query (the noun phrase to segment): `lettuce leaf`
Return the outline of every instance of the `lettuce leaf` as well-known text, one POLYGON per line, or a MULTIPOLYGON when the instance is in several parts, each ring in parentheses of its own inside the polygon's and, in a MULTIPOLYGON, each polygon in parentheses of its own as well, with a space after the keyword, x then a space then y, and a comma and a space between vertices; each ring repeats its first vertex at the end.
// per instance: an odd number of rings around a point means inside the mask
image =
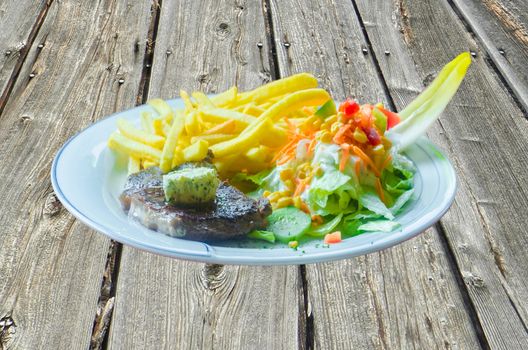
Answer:
POLYGON ((232 177, 231 180, 233 182, 237 182, 248 181, 258 186, 260 186, 264 183, 264 179, 270 174, 272 170, 268 169, 252 175, 250 175, 246 173, 239 173, 232 177))
POLYGON ((337 215, 341 213, 349 213, 357 210, 358 188, 354 182, 351 177, 335 169, 329 169, 323 173, 321 177, 313 179, 307 191, 305 192, 306 202, 312 211, 317 214, 322 216, 333 215, 337 215))
POLYGON ((377 215, 385 217, 386 219, 393 220, 394 216, 391 210, 382 202, 377 193, 373 190, 368 190, 361 194, 359 198, 359 204, 377 215))
POLYGON ((400 226, 401 225, 397 222, 392 220, 376 220, 372 221, 369 221, 361 225, 357 228, 357 231, 362 232, 391 232, 400 226))

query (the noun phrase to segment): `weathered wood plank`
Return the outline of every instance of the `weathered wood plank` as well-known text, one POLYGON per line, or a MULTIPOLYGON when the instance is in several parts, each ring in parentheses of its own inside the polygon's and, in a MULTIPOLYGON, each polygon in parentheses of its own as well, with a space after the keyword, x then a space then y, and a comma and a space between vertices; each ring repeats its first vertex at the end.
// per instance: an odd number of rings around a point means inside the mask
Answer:
POLYGON ((481 42, 484 49, 499 69, 525 110, 528 111, 528 2, 521 0, 486 0, 482 1, 466 0, 453 0, 453 3, 470 27, 476 36, 481 42))
POLYGON ((402 1, 397 4, 380 1, 360 1, 358 5, 388 86, 398 108, 405 106, 422 88, 424 81, 429 83, 441 67, 461 51, 474 49, 477 53, 465 82, 453 101, 429 134, 433 140, 447 151, 459 175, 459 189, 454 205, 441 222, 472 302, 485 335, 485 340, 491 348, 521 349, 528 347, 526 287, 528 283, 528 272, 525 268, 528 243, 525 217, 528 200, 526 193, 528 178, 525 164, 528 160, 528 125, 511 97, 487 64, 477 44, 459 21, 447 2, 427 1, 402 1), (389 57, 383 53, 389 49, 389 57))
MULTIPOLYGON (((299 316, 303 304, 298 267, 250 267, 207 265, 166 258, 139 251, 125 246, 122 255, 116 297, 116 303, 109 341, 110 348, 123 349, 139 348, 190 349, 204 348, 243 349, 299 348, 302 337, 299 316)), ((176 97, 180 88, 210 92, 223 90, 235 84, 242 88, 255 87, 270 78, 268 50, 262 4, 254 1, 175 1, 163 0, 150 85, 149 97, 176 97), (263 44, 261 50, 257 45, 258 41, 263 44)))
MULTIPOLYGON (((411 241, 379 253, 329 264, 307 266, 308 299, 311 304, 314 327, 314 348, 414 348, 423 349, 459 347, 464 348, 477 348, 479 343, 456 280, 437 232, 432 229, 411 241)), ((383 88, 371 56, 362 52, 367 45, 352 3, 347 1, 278 1, 272 1, 271 10, 277 43, 280 72, 284 75, 301 71, 315 72, 325 87, 330 89, 335 98, 342 99, 350 95, 364 102, 385 101, 383 88)))
POLYGON ((5 103, 4 99, 7 94, 6 89, 8 85, 14 84, 14 80, 10 82, 11 77, 18 67, 17 64, 21 56, 25 56, 29 49, 28 39, 39 23, 39 18, 43 16, 48 6, 46 0, 35 1, 29 0, 21 1, 3 1, 0 5, 0 110, 5 103))
POLYGON ((88 348, 109 244, 109 240, 83 226, 64 210, 53 193, 49 177, 51 161, 56 151, 67 138, 94 121, 118 109, 132 107, 135 103, 140 78, 149 18, 150 0, 140 1, 102 1, 97 3, 81 1, 54 1, 35 41, 45 45, 42 49, 33 44, 0 121, 0 136, 2 143, 0 154, 0 190, 2 194, 0 205, 0 317, 9 316, 14 322, 16 332, 7 340, 2 338, 0 348, 27 349, 59 349, 88 348), (118 84, 118 78, 126 79, 124 84, 118 84))

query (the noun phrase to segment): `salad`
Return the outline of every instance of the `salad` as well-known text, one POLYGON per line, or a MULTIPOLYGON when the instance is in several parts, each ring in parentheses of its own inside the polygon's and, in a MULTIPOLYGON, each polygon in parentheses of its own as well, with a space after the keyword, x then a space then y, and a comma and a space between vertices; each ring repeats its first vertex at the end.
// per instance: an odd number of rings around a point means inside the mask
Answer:
MULTIPOLYGON (((165 101, 158 99, 148 101, 153 111, 141 114, 141 128, 123 120, 118 121, 118 131, 111 135, 107 145, 112 149, 129 156, 129 173, 133 174, 151 168, 159 168, 160 175, 185 181, 190 189, 197 177, 182 178, 176 169, 190 162, 210 162, 220 178, 245 193, 248 197, 260 200, 265 197, 271 205, 272 212, 266 219, 266 226, 243 233, 250 238, 286 244, 295 249, 306 239, 320 239, 326 244, 339 243, 342 239, 370 231, 390 232, 398 228, 397 215, 412 197, 414 189, 414 165, 402 152, 427 130, 442 112, 457 90, 465 75, 471 61, 469 53, 462 53, 444 67, 432 84, 400 113, 394 113, 382 104, 361 104, 350 98, 340 103, 335 102, 326 90, 317 88, 317 80, 311 74, 303 73, 269 83, 254 90, 241 93, 234 87, 211 98, 198 91, 190 95, 184 91, 179 92, 186 108, 174 111, 165 101)), ((206 182, 202 186, 214 202, 214 192, 205 186, 209 183, 217 183, 209 168, 206 182)), ((180 193, 180 189, 171 184, 171 192, 180 193)), ((204 171, 192 170, 195 175, 204 171)))

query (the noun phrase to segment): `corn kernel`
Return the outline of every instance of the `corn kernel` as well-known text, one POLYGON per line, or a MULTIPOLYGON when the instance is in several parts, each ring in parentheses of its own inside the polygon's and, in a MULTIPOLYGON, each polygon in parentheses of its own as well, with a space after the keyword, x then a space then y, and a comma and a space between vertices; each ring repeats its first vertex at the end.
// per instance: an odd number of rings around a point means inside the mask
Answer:
POLYGON ((332 140, 332 135, 326 130, 322 132, 320 137, 320 141, 324 143, 330 143, 332 140))
POLYGON ((297 248, 299 244, 298 241, 290 241, 289 243, 288 241, 288 246, 293 249, 296 249, 297 248))
POLYGON ((311 167, 310 163, 306 162, 307 163, 303 163, 301 166, 301 169, 305 171, 311 171, 312 167, 311 167))
POLYGON ((323 120, 321 118, 317 117, 317 119, 313 122, 313 126, 317 129, 320 129, 323 123, 323 120))
POLYGON ((281 198, 286 197, 291 197, 292 193, 292 191, 288 189, 286 190, 280 191, 281 195, 281 198))
POLYGON ((335 115, 333 115, 325 119, 325 123, 328 123, 330 125, 337 121, 338 119, 338 117, 336 113, 335 115))
POLYGON ((277 207, 280 208, 281 208, 293 205, 293 199, 290 197, 281 197, 277 202, 277 207))
POLYGON ((271 192, 267 190, 266 189, 263 193, 263 197, 267 198, 268 197, 270 196, 271 192))
POLYGON ((343 123, 339 122, 334 122, 331 127, 330 130, 332 134, 338 133, 337 132, 343 125, 343 123))
POLYGON ((286 168, 280 172, 280 179, 283 181, 287 180, 292 178, 294 174, 294 172, 292 168, 286 168))
POLYGON ((300 209, 302 205, 303 202, 302 201, 300 196, 295 196, 293 199, 293 204, 296 208, 300 209))
POLYGON ((385 152, 384 146, 381 144, 378 145, 372 148, 372 150, 373 154, 378 155, 383 155, 385 152))
POLYGON ((269 201, 273 203, 273 202, 277 202, 281 197, 281 196, 280 192, 275 192, 271 193, 268 197, 269 201))
POLYGON ((284 185, 287 187, 290 192, 294 190, 295 186, 294 182, 290 179, 284 181, 284 185))

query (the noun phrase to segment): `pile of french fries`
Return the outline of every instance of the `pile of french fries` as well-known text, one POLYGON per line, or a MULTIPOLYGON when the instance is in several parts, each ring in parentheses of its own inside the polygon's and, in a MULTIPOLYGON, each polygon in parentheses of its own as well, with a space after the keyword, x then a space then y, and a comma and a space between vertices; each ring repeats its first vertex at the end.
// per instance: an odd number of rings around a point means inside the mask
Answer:
POLYGON ((118 130, 109 137, 108 144, 111 149, 124 153, 129 157, 128 172, 133 173, 154 166, 159 166, 164 173, 185 162, 203 160, 211 149, 213 156, 213 162, 220 174, 225 177, 240 171, 254 173, 270 167, 270 163, 276 151, 288 142, 284 117, 293 117, 301 119, 309 116, 302 111, 309 107, 320 106, 330 99, 328 92, 317 87, 317 81, 313 75, 302 73, 266 84, 253 90, 240 93, 235 86, 211 98, 201 92, 194 92, 190 95, 182 90, 180 96, 184 103, 185 108, 176 110, 160 99, 153 99, 147 102, 153 111, 141 113, 141 128, 123 119, 118 120, 117 125, 118 130))

